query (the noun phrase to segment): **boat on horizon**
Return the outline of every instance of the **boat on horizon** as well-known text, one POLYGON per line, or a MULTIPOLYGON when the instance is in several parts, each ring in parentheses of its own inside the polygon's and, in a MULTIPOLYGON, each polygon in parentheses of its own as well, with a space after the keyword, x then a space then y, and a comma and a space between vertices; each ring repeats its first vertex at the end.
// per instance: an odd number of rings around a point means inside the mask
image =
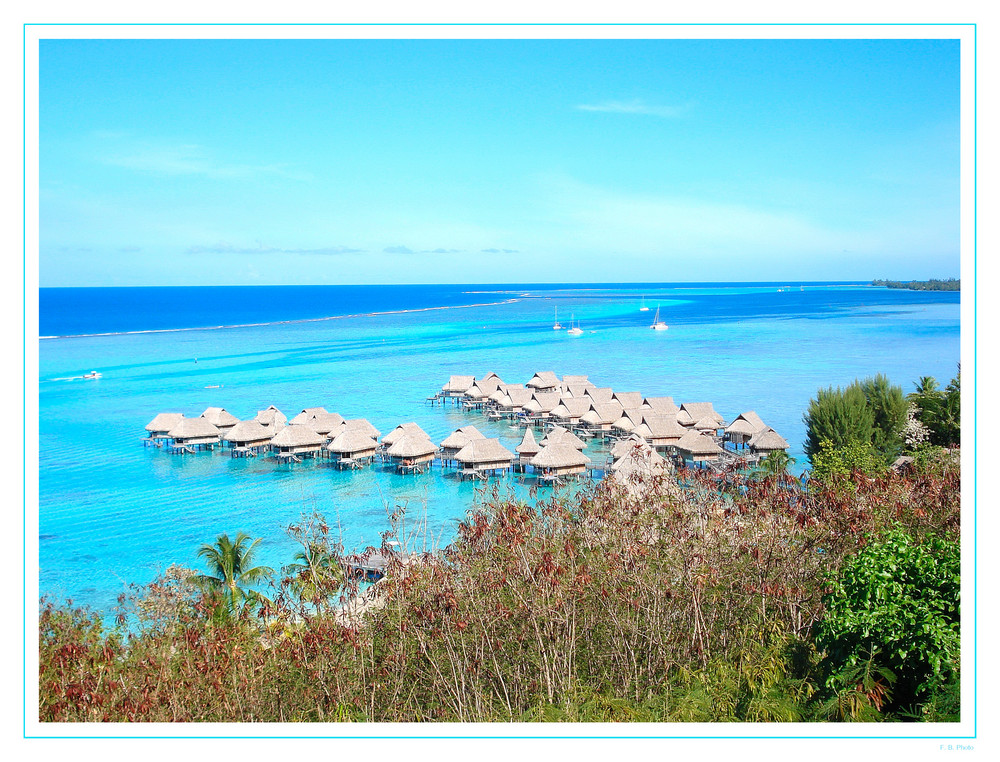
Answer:
POLYGON ((643 295, 641 305, 639 309, 639 311, 647 311, 649 310, 648 306, 646 306, 644 301, 644 297, 643 295))
POLYGON ((555 320, 553 326, 552 325, 553 330, 560 330, 564 327, 558 322, 558 309, 556 306, 555 311, 555 320))
POLYGON ((584 332, 579 326, 579 324, 573 325, 573 317, 571 314, 571 326, 567 333, 571 335, 580 335, 584 332))
POLYGON ((651 329, 656 330, 664 330, 668 329, 668 325, 663 321, 659 320, 659 306, 658 306, 655 314, 653 322, 650 326, 651 329))

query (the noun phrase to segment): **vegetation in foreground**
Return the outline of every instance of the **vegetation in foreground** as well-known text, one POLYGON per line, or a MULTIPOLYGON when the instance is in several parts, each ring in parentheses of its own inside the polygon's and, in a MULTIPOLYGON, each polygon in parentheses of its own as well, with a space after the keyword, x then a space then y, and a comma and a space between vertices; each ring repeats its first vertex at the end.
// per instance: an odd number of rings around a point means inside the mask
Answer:
POLYGON ((258 577, 247 540, 223 538, 202 550, 213 575, 174 568, 124 603, 118 627, 109 631, 89 612, 44 602, 40 616, 39 718, 43 721, 856 721, 899 720, 956 721, 959 716, 959 473, 956 458, 943 454, 916 460, 904 470, 832 472, 804 487, 785 472, 680 472, 682 490, 674 477, 620 485, 608 480, 570 501, 554 497, 531 506, 494 493, 483 510, 468 515, 451 547, 405 566, 394 559, 386 577, 363 595, 344 576, 341 553, 320 516, 308 517, 290 530, 303 549, 274 582, 268 596, 246 594, 241 574, 258 577))

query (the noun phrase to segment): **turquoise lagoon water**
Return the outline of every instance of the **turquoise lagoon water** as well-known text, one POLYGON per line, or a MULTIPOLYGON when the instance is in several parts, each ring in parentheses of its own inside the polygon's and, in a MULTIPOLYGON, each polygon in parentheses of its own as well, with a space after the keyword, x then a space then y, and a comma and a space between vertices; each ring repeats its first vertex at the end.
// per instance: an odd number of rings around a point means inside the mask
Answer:
MULTIPOLYGON (((415 421, 438 443, 459 426, 473 424, 513 449, 522 433, 473 413, 425 403, 452 375, 498 373, 505 381, 524 383, 538 370, 587 375, 599 386, 672 397, 678 402, 711 401, 727 420, 752 409, 789 441, 797 469, 805 468, 803 413, 816 389, 883 372, 909 392, 920 375, 935 375, 943 385, 954 375, 960 358, 959 294, 891 290, 860 285, 622 286, 345 287, 233 289, 44 289, 40 294, 42 336, 39 345, 39 584, 41 594, 110 612, 128 583, 146 583, 172 562, 201 569, 196 549, 223 532, 261 537, 261 561, 276 568, 288 563, 296 548, 285 529, 304 514, 318 509, 338 528, 347 549, 376 545, 388 527, 387 511, 406 504, 409 528, 426 530, 409 540, 417 548, 445 545, 483 488, 436 467, 426 474, 403 477, 381 468, 341 472, 324 460, 279 466, 272 458, 232 459, 226 450, 181 457, 141 445, 145 425, 157 412, 174 411, 197 417, 208 406, 222 406, 243 420, 273 403, 290 418, 305 407, 321 406, 349 418, 368 417, 384 434, 402 422, 415 421), (551 328, 555 307, 564 326, 574 316, 585 333, 577 337, 551 328), (648 330, 657 305, 669 331, 648 330), (94 382, 79 377, 94 369, 103 375, 94 382), (639 312, 642 296, 650 311, 639 312)), ((499 481, 502 489, 527 498, 534 481, 513 476, 499 481)), ((605 452, 590 444, 587 454, 602 463, 605 452)))

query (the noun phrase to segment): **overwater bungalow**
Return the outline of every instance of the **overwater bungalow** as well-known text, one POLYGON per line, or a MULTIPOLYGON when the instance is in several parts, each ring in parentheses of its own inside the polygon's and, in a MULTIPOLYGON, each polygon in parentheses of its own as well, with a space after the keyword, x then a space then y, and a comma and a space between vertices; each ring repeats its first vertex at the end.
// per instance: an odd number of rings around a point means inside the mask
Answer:
POLYGON ((755 434, 768 428, 760 418, 754 411, 748 411, 737 416, 726 428, 724 436, 726 440, 738 445, 746 446, 749 441, 755 434))
POLYGON ((694 463, 708 462, 717 460, 722 452, 722 448, 713 441, 711 437, 693 430, 688 430, 673 446, 678 455, 684 460, 694 463))
POLYGON ((601 388, 596 387, 592 388, 589 388, 584 391, 583 396, 590 399, 592 403, 604 403, 612 401, 615 395, 613 388, 609 387, 601 388))
POLYGON ((591 389, 596 388, 594 385, 580 384, 575 384, 571 385, 563 385, 558 389, 563 399, 571 398, 580 399, 587 396, 587 392, 591 389))
POLYGON ((386 451, 386 455, 396 464, 397 470, 404 472, 417 472, 425 470, 430 466, 438 449, 428 437, 417 432, 411 431, 401 435, 393 441, 386 451))
POLYGON ((543 448, 555 444, 565 444, 575 449, 582 450, 586 448, 586 443, 571 431, 559 426, 556 426, 549 431, 540 443, 543 448))
POLYGON ((787 450, 789 446, 788 442, 775 431, 768 426, 765 429, 755 434, 749 441, 749 446, 752 452, 765 456, 769 453, 778 450, 787 450))
POLYGON ((716 435, 722 424, 713 416, 706 416, 695 422, 692 428, 699 432, 713 435, 716 435))
POLYGON ((254 419, 258 421, 261 425, 275 429, 279 428, 287 423, 287 417, 273 405, 267 408, 258 412, 254 419))
POLYGON ((145 427, 149 440, 160 440, 168 438, 168 432, 184 419, 184 415, 180 413, 158 413, 145 427))
POLYGON ((564 375, 562 379, 562 387, 579 386, 586 388, 591 388, 596 386, 589 381, 587 375, 564 375))
POLYGON ((442 441, 439 446, 441 454, 440 456, 442 461, 450 461, 455 460, 455 455, 469 442, 475 439, 487 439, 475 426, 466 426, 459 428, 442 441))
POLYGON ((492 438, 473 438, 453 458, 461 465, 463 477, 481 475, 487 472, 493 472, 511 469, 514 453, 502 446, 498 439, 492 438))
POLYGON ((652 447, 661 451, 676 445, 689 431, 680 425, 673 416, 665 415, 648 414, 643 416, 642 423, 633 429, 633 433, 640 437, 652 447))
POLYGON ((675 403, 672 397, 668 396, 661 396, 657 397, 648 397, 643 400, 642 407, 647 408, 658 414, 676 416, 679 411, 679 407, 675 403))
POLYGON ((613 422, 611 426, 611 431, 613 435, 620 437, 627 437, 636 427, 642 423, 643 415, 651 412, 650 410, 642 408, 635 408, 633 409, 624 409, 620 417, 613 422))
POLYGON ((340 429, 335 429, 332 433, 335 435, 340 433, 344 430, 361 430, 376 440, 381 436, 381 432, 365 418, 351 419, 345 420, 340 429))
POLYGON ((327 413, 326 409, 322 407, 305 408, 289 421, 290 424, 303 424, 317 415, 327 413))
POLYGON ((302 424, 307 426, 328 440, 332 438, 344 425, 345 419, 339 413, 329 413, 324 412, 317 413, 303 421, 302 424))
POLYGON ((209 407, 202 413, 200 417, 207 420, 218 428, 223 435, 223 439, 226 432, 239 422, 238 418, 224 409, 219 407, 209 407))
POLYGON ((560 383, 558 378, 553 371, 542 371, 535 373, 533 377, 526 383, 526 387, 531 388, 537 391, 554 391, 558 388, 560 383))
POLYGON ((321 453, 323 447, 326 442, 325 438, 305 424, 290 424, 283 427, 272 437, 270 445, 280 459, 298 462, 304 457, 314 457, 321 453))
POLYGON ((622 417, 623 409, 619 402, 609 401, 602 403, 593 403, 590 410, 580 418, 580 425, 593 432, 610 433, 614 423, 622 417))
POLYGON ((392 445, 401 438, 409 434, 414 434, 429 440, 429 435, 418 425, 414 422, 408 422, 399 425, 383 437, 381 442, 384 447, 388 447, 392 445))
POLYGON ((485 390, 476 382, 466 393, 463 397, 463 406, 468 409, 479 409, 483 407, 488 399, 495 389, 485 390))
POLYGON ((560 404, 560 397, 558 392, 535 392, 530 400, 523 407, 522 412, 526 414, 530 420, 537 421, 549 418, 552 411, 560 404))
POLYGON ((182 418, 166 435, 172 440, 171 451, 181 453, 192 453, 196 450, 205 448, 212 449, 221 442, 221 431, 208 420, 200 418, 182 418))
POLYGON ((449 380, 441 389, 440 396, 444 398, 455 398, 460 397, 466 393, 472 386, 475 382, 475 377, 471 375, 467 376, 463 375, 451 375, 449 380))
POLYGON ((549 482, 558 480, 565 477, 585 472, 590 462, 590 458, 583 454, 578 448, 559 442, 545 446, 529 461, 540 480, 549 482))
POLYGON ((510 415, 521 411, 524 407, 531 399, 534 391, 525 387, 511 385, 504 388, 503 395, 497 403, 497 409, 501 412, 510 415))
POLYGON ((692 427, 698 422, 707 417, 711 417, 716 422, 721 425, 724 425, 725 421, 714 409, 712 403, 708 402, 702 402, 700 403, 685 403, 681 404, 676 417, 677 422, 686 427, 692 427))
POLYGON ((551 411, 550 416, 553 419, 564 425, 574 425, 578 424, 582 416, 590 410, 591 404, 590 400, 586 398, 569 398, 563 397, 559 405, 551 411))
POLYGON ((532 428, 526 428, 521 443, 514 448, 517 455, 517 464, 522 471, 529 462, 541 449, 537 443, 532 428))
POLYGON ((623 409, 628 409, 641 407, 643 400, 642 392, 615 392, 612 399, 620 404, 623 409))
POLYGON ((246 456, 251 457, 257 456, 263 448, 267 447, 275 433, 272 429, 265 427, 255 420, 240 421, 222 435, 223 440, 233 448, 232 453, 234 457, 246 456))
POLYGON ((378 443, 365 431, 359 428, 349 429, 344 428, 340 431, 326 447, 327 451, 338 458, 337 465, 342 468, 347 467, 355 468, 371 462, 375 456, 378 448, 378 443))

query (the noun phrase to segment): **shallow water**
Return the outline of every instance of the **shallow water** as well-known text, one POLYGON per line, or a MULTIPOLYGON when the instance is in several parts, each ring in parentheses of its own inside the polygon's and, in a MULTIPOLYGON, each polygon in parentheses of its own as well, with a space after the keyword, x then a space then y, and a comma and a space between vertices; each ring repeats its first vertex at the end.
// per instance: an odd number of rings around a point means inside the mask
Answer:
MULTIPOLYGON (((444 545, 477 496, 477 486, 436 467, 428 474, 404 477, 383 470, 339 471, 325 460, 280 466, 271 458, 232 459, 226 450, 181 457, 141 445, 145 426, 158 412, 175 411, 194 417, 210 406, 221 406, 244 420, 273 403, 290 418, 303 408, 320 406, 349 418, 366 417, 384 434, 404 421, 416 421, 438 443, 459 426, 473 424, 512 450, 522 433, 473 413, 425 403, 452 375, 498 373, 505 381, 524 383, 538 370, 587 375, 599 386, 672 397, 678 402, 711 401, 727 420, 752 409, 791 443, 791 453, 804 468, 802 415, 817 389, 882 372, 910 392, 918 376, 933 375, 944 386, 959 363, 959 294, 844 286, 774 286, 402 287, 393 293, 318 286, 307 299, 288 287, 265 290, 235 322, 230 300, 245 300, 245 291, 212 294, 210 288, 198 290, 197 314, 166 313, 130 290, 42 290, 42 334, 109 333, 113 335, 39 340, 39 580, 41 593, 109 611, 128 582, 146 582, 172 562, 200 569, 197 548, 223 532, 261 537, 261 561, 276 568, 290 561, 295 547, 284 531, 304 513, 319 510, 338 525, 348 549, 378 543, 388 527, 387 510, 407 504, 409 527, 427 523, 421 543, 444 545), (551 328, 555 306, 564 325, 577 318, 585 334, 576 337, 551 328), (400 305, 412 310, 446 305, 452 309, 376 314, 315 321, 318 317, 389 311, 400 305), (262 324, 206 330, 123 334, 117 332, 220 326, 233 322, 262 324), (657 305, 669 331, 648 329, 657 305), (105 305, 89 319, 88 300, 105 305), (97 381, 78 378, 93 369, 103 374, 97 381), (639 312, 641 296, 650 310, 639 312)), ((533 482, 503 479, 501 488, 526 498, 533 482)), ((604 462, 604 453, 587 448, 594 462, 604 462)), ((172 302, 189 303, 189 292, 172 302)))

